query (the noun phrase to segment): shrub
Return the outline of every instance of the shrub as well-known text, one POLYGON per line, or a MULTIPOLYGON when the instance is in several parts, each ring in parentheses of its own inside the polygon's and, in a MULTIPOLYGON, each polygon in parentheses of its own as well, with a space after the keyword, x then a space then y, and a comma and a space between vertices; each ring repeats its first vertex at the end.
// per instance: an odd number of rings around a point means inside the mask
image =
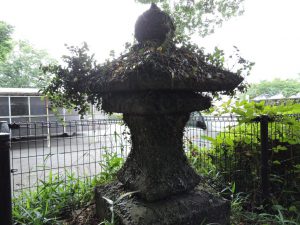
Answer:
POLYGON ((282 205, 288 208, 293 207, 300 209, 300 148, 300 126, 299 115, 290 115, 286 113, 299 113, 299 104, 286 103, 285 105, 273 106, 266 106, 262 103, 250 103, 242 102, 230 107, 227 106, 226 112, 237 113, 240 117, 238 125, 229 127, 224 131, 219 133, 215 139, 209 138, 213 145, 211 152, 215 157, 212 162, 216 167, 216 169, 222 173, 227 181, 234 181, 236 185, 237 191, 250 193, 251 202, 260 203, 259 195, 261 179, 260 180, 261 158, 261 141, 259 120, 261 115, 268 116, 269 120, 268 127, 268 139, 269 147, 268 156, 270 183, 271 201, 275 204, 282 205))

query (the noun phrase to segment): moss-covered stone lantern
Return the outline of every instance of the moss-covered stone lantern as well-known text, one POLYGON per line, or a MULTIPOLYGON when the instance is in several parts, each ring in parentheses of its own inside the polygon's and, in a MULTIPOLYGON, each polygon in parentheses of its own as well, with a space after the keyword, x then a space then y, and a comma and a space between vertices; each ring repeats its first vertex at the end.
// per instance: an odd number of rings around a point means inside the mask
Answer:
POLYGON ((203 56, 183 47, 176 47, 173 41, 175 28, 171 18, 154 4, 138 18, 135 28, 135 36, 138 42, 128 53, 113 61, 104 74, 99 93, 102 98, 102 108, 107 112, 123 113, 124 120, 131 132, 132 149, 124 165, 118 173, 118 181, 96 188, 97 213, 99 217, 106 217, 110 215, 107 204, 103 197, 116 199, 124 193, 138 191, 131 197, 124 197, 114 208, 120 224, 148 225, 153 224, 199 225, 203 221, 224 224, 228 224, 230 207, 228 202, 210 193, 201 186, 201 177, 190 167, 183 149, 183 132, 191 112, 208 109, 211 105, 211 98, 204 93, 219 91, 231 91, 241 83, 243 78, 235 74, 205 63, 203 56))

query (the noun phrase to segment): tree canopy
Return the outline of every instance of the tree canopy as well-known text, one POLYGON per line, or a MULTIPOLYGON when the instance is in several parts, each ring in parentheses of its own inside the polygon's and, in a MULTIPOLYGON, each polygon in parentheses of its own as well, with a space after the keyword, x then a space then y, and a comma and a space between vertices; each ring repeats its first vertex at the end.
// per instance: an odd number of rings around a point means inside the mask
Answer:
POLYGON ((8 56, 6 62, 0 62, 0 87, 13 87, 17 88, 36 87, 41 88, 48 84, 51 78, 44 74, 40 68, 42 64, 52 64, 57 62, 50 57, 46 51, 37 49, 32 46, 29 42, 25 41, 19 41, 14 43, 14 47, 12 51, 8 56))
POLYGON ((13 31, 13 27, 3 21, 0 21, 0 62, 6 61, 5 60, 6 58, 9 53, 12 49, 12 40, 11 35, 13 31))
POLYGON ((300 80, 298 79, 288 79, 284 80, 280 79, 275 79, 271 81, 260 81, 262 82, 256 84, 252 84, 248 89, 246 94, 248 94, 250 98, 255 98, 256 96, 263 95, 267 95, 272 96, 281 93, 286 97, 288 97, 295 94, 300 93, 300 80))
POLYGON ((205 36, 214 32, 215 28, 222 25, 222 23, 232 17, 240 15, 244 12, 243 4, 244 0, 170 0, 134 0, 137 2, 144 4, 148 4, 153 2, 158 4, 158 6, 168 13, 174 20, 176 27, 176 39, 181 42, 190 40, 191 36, 196 33, 201 36, 205 36))

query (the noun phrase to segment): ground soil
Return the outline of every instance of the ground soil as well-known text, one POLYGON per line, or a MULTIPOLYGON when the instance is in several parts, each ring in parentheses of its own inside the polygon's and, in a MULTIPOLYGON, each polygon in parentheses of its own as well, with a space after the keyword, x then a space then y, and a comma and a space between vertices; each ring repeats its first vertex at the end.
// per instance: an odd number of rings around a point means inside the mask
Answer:
POLYGON ((64 225, 99 225, 100 221, 96 218, 95 209, 95 204, 93 203, 87 207, 77 210, 74 212, 71 218, 64 222, 64 225))

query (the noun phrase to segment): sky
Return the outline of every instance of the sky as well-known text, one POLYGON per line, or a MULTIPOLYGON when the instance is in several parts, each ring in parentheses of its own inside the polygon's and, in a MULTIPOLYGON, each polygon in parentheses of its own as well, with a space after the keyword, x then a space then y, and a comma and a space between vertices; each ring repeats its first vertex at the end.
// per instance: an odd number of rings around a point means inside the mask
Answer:
MULTIPOLYGON (((47 50, 53 57, 58 58, 67 52, 64 44, 73 45, 79 45, 83 42, 87 42, 91 50, 95 55, 99 62, 108 57, 110 50, 123 51, 125 42, 132 42, 135 22, 138 16, 148 9, 148 5, 138 4, 131 0, 18 0, 0 0, 0 19, 14 26, 14 39, 26 39, 37 48, 47 50)), ((230 54, 233 50, 233 46, 237 46, 240 50, 240 54, 245 58, 256 63, 251 74, 247 79, 250 83, 277 78, 285 79, 290 78, 298 78, 300 71, 300 0, 245 0, 245 13, 241 16, 233 18, 225 22, 222 27, 217 29, 215 33, 204 38, 197 39, 197 44, 211 51, 216 46, 230 54)))

